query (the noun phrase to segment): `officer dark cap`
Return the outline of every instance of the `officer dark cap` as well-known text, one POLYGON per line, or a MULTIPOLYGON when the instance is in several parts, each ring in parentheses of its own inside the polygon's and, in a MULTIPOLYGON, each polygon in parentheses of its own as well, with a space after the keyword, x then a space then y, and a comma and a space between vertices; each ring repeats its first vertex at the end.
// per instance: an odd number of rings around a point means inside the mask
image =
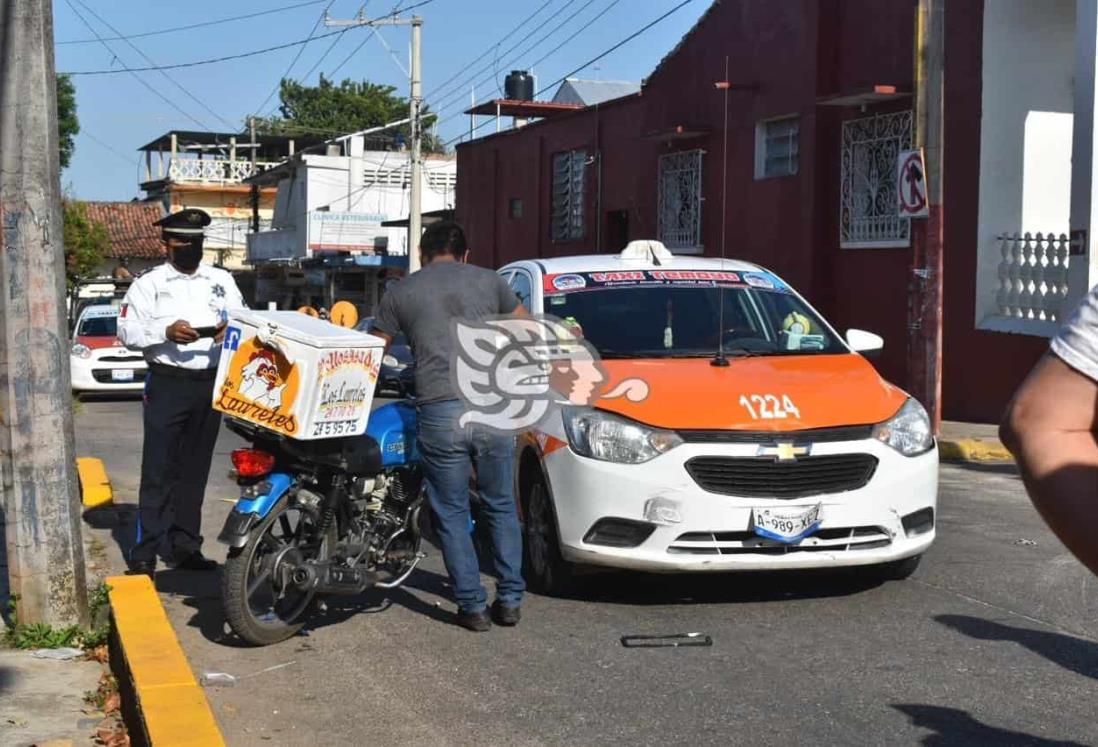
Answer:
POLYGON ((192 238, 202 237, 204 233, 204 228, 211 223, 211 216, 203 210, 193 208, 189 208, 167 215, 154 223, 154 225, 160 226, 162 233, 192 238))

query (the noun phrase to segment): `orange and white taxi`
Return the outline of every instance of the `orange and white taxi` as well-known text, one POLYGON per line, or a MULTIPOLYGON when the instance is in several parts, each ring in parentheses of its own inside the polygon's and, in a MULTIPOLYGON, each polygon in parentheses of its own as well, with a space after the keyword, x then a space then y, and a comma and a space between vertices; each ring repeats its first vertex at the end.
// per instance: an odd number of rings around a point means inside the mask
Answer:
POLYGON ((567 587, 577 564, 664 572, 795 569, 869 565, 886 578, 906 578, 934 540, 939 458, 927 414, 916 400, 883 379, 866 358, 884 346, 880 336, 855 329, 840 335, 789 285, 765 268, 745 262, 671 255, 659 242, 635 242, 619 255, 578 256, 511 263, 499 271, 531 311, 556 316, 595 348, 601 359, 602 380, 589 406, 565 407, 519 438, 516 481, 525 535, 525 570, 532 589, 551 592, 567 587))

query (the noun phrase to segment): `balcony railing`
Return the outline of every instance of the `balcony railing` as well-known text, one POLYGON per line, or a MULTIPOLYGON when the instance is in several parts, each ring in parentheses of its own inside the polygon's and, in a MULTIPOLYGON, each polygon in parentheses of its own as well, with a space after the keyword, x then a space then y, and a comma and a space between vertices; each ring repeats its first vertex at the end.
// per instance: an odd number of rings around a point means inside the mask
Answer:
MULTIPOLYGON (((221 183, 225 184, 238 183, 253 174, 250 160, 232 160, 177 158, 169 162, 168 177, 171 181, 182 182, 221 183)), ((257 171, 273 166, 275 162, 256 162, 257 171)))
POLYGON ((994 297, 996 313, 979 325, 984 329, 1047 336, 1054 335, 1061 321, 1062 308, 1068 291, 1069 238, 1064 234, 1026 233, 1001 234, 998 238, 1001 257, 998 268, 998 284, 994 297))

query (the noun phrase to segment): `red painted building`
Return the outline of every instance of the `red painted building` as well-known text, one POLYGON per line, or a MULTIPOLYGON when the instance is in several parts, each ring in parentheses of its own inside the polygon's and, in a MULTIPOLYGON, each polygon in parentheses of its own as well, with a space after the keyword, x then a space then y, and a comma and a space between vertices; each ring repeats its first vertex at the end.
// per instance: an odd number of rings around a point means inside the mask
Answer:
MULTIPOLYGON (((466 227, 476 261, 493 267, 521 258, 618 251, 629 239, 658 237, 676 253, 720 255, 723 218, 727 256, 760 262, 788 279, 839 328, 860 327, 883 334, 887 347, 876 365, 892 380, 906 385, 907 298, 911 267, 910 224, 896 215, 896 153, 912 146, 914 0, 718 0, 651 74, 639 94, 552 116, 458 146, 457 217, 466 227), (726 78, 733 85, 729 95, 726 204, 722 210, 723 95, 713 84, 726 78)), ((1060 315, 1061 296, 1077 297, 1086 280, 1074 281, 1069 295, 1067 242, 1004 242, 1004 237, 1025 230, 1067 233, 1067 208, 1048 196, 1063 187, 1063 149, 1032 113, 1065 113, 1070 133, 1072 104, 1083 100, 1070 84, 1077 35, 1094 32, 1094 26, 1077 30, 1074 1, 1030 0, 1001 4, 961 0, 947 4, 943 191, 945 224, 943 414, 947 418, 995 422, 1013 390, 1042 353, 1060 315), (1040 177, 1020 153, 1047 144, 1050 173, 1040 177), (1035 62, 1006 81, 999 67, 1035 62), (1028 71, 1066 51, 1059 68, 1028 71), (1028 35, 1030 49, 1020 49, 1011 34, 1028 35), (1025 170, 1026 184, 1010 181, 1025 170)))

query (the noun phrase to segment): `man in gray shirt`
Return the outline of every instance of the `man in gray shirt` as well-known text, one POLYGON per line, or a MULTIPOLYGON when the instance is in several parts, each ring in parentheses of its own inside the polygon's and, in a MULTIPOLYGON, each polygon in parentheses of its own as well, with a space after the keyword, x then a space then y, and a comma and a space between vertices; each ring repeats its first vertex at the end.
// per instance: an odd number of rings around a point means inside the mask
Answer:
POLYGON ((488 630, 492 620, 507 626, 518 624, 524 584, 521 572, 522 538, 514 501, 514 438, 480 426, 458 427, 458 419, 464 408, 451 382, 450 372, 456 344, 451 327, 455 319, 473 322, 509 314, 519 316, 527 313, 505 281, 491 270, 466 264, 467 246, 461 226, 449 221, 432 224, 423 234, 420 245, 423 268, 389 288, 377 312, 374 333, 388 340, 402 331, 408 339, 416 364, 418 446, 430 503, 458 607, 457 624, 479 633, 488 630), (469 483, 475 466, 481 518, 489 530, 498 589, 489 618, 486 592, 480 581, 478 559, 470 531, 469 483))

